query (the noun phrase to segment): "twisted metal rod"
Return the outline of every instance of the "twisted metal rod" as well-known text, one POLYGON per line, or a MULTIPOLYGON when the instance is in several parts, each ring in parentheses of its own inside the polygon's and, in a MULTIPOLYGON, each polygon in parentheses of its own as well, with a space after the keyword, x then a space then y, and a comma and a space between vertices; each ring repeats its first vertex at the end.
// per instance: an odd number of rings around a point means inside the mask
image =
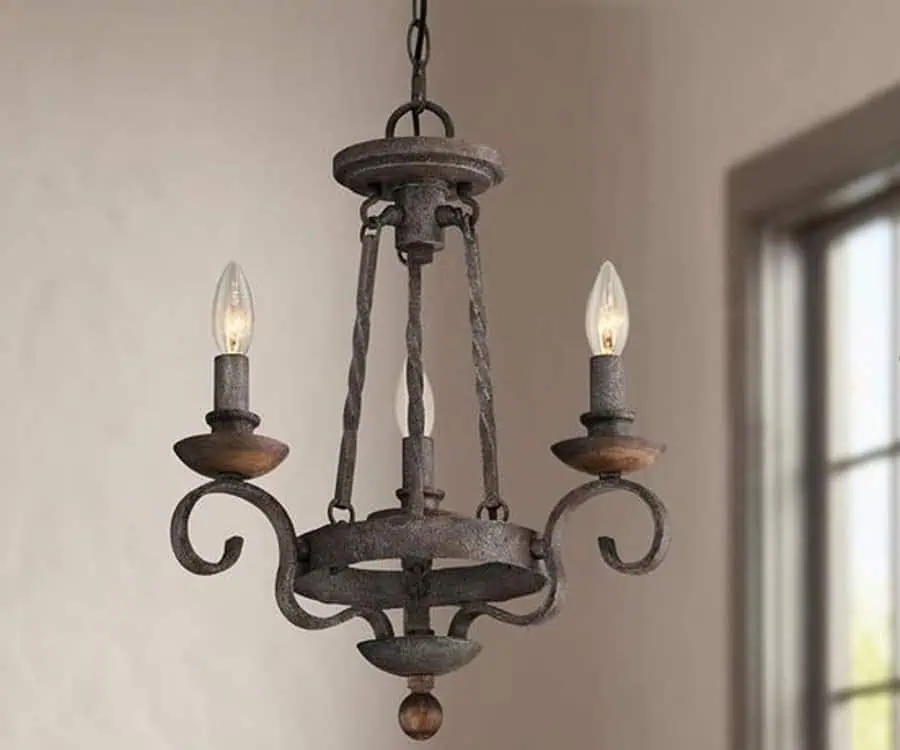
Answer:
POLYGON ((320 630, 336 626, 357 617, 366 620, 371 627, 376 638, 391 638, 394 633, 390 620, 383 611, 363 608, 348 608, 328 617, 320 617, 307 612, 297 601, 294 590, 299 564, 296 533, 292 521, 283 506, 265 490, 253 484, 233 479, 219 479, 200 486, 186 495, 176 507, 170 524, 170 541, 177 560, 187 570, 198 575, 214 575, 230 569, 240 558, 244 541, 242 537, 232 536, 226 540, 220 560, 212 563, 200 556, 193 547, 189 534, 190 517, 197 503, 208 494, 216 493, 227 494, 243 500, 262 512, 275 532, 279 553, 279 562, 275 578, 275 598, 281 612, 292 625, 308 630, 320 630))
POLYGON ((502 498, 500 492, 497 439, 490 357, 487 336, 487 321, 480 251, 474 224, 477 213, 477 204, 470 198, 466 201, 473 213, 462 216, 461 227, 465 248, 465 259, 469 296, 469 312, 472 341, 472 351, 478 406, 478 424, 481 449, 484 499, 478 507, 477 516, 487 511, 489 518, 507 520, 510 514, 508 506, 502 498))
POLYGON ((356 300, 356 315, 353 327, 351 361, 348 374, 348 389, 343 411, 343 429, 339 453, 334 495, 328 507, 328 518, 333 524, 336 520, 335 509, 347 511, 351 523, 355 518, 355 512, 352 502, 352 498, 357 452, 358 434, 361 416, 362 397, 365 383, 367 355, 370 341, 371 319, 380 235, 383 222, 381 217, 368 217, 368 210, 379 199, 374 196, 362 203, 361 251, 356 300))
POLYGON ((425 512, 424 451, 423 445, 425 422, 424 387, 422 302, 422 266, 420 260, 413 254, 407 257, 408 281, 408 316, 406 330, 406 382, 408 398, 407 418, 409 435, 412 447, 412 484, 409 497, 409 509, 413 515, 421 517, 425 512))
POLYGON ((504 623, 519 626, 528 626, 543 623, 553 618, 562 607, 565 591, 566 576, 562 556, 562 532, 564 519, 591 498, 617 490, 623 490, 637 496, 651 512, 654 528, 650 548, 642 558, 633 562, 625 562, 620 558, 614 539, 605 536, 597 539, 602 559, 617 572, 630 575, 643 575, 652 572, 663 562, 668 550, 671 533, 666 506, 656 494, 639 483, 616 476, 606 476, 582 485, 572 490, 559 501, 548 518, 544 532, 536 548, 544 557, 549 586, 544 599, 532 612, 519 614, 488 604, 480 603, 463 606, 452 619, 448 633, 450 637, 466 638, 470 627, 476 619, 485 615, 504 623))

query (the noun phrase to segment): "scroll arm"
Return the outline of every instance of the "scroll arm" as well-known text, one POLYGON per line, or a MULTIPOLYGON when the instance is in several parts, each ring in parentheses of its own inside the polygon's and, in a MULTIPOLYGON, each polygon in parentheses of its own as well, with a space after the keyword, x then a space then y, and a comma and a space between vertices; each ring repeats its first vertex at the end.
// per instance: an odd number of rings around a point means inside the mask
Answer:
POLYGON ((203 485, 188 493, 176 506, 170 526, 170 539, 174 553, 179 563, 189 571, 198 575, 213 575, 226 571, 239 560, 243 547, 243 537, 233 536, 226 540, 221 558, 216 563, 206 560, 198 554, 190 540, 188 528, 191 515, 198 502, 207 495, 214 493, 227 494, 245 501, 260 511, 269 522, 275 533, 279 551, 279 563, 275 578, 275 597, 282 614, 295 626, 309 630, 317 630, 333 627, 356 617, 367 620, 377 638, 392 637, 393 628, 386 614, 381 611, 357 608, 348 608, 328 617, 318 617, 304 610, 297 601, 294 591, 294 584, 299 566, 296 535, 293 524, 284 507, 271 495, 259 487, 250 483, 233 479, 217 479, 203 485))

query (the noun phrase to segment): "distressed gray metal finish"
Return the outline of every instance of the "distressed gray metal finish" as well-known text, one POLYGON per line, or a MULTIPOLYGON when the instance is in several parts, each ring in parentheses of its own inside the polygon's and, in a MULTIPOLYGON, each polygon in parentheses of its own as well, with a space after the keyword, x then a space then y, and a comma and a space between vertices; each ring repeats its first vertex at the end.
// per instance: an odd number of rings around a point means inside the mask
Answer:
POLYGON ((504 177, 502 158, 498 152, 490 147, 452 138, 427 136, 387 138, 362 142, 339 151, 333 159, 333 171, 336 181, 358 194, 369 197, 376 190, 384 199, 389 199, 394 189, 412 184, 437 181, 452 185, 470 185, 473 196, 479 194, 501 182, 504 177))
POLYGON ((361 250, 356 299, 356 314, 353 329, 351 362, 348 375, 348 390, 343 412, 343 429, 337 468, 334 496, 328 508, 329 520, 335 521, 334 509, 345 510, 353 520, 352 494, 357 450, 357 443, 371 326, 371 319, 381 226, 381 222, 376 219, 369 223, 368 209, 375 203, 375 199, 370 197, 363 204, 360 211, 363 222, 361 230, 361 250))
POLYGON ((414 252, 421 264, 431 262, 433 253, 444 248, 444 228, 437 220, 439 208, 447 205, 452 193, 452 187, 445 182, 435 181, 401 186, 393 190, 392 199, 402 211, 403 220, 395 229, 395 244, 398 251, 404 257, 414 252))
MULTIPOLYGON (((406 213, 394 203, 375 218, 367 214, 377 201, 373 196, 363 204, 362 250, 357 295, 357 309, 336 492, 328 512, 332 523, 297 537, 284 509, 264 491, 243 481, 221 480, 200 487, 181 501, 172 520, 172 544, 179 561, 191 572, 208 575, 228 569, 239 557, 242 539, 229 539, 219 562, 207 562, 196 554, 187 537, 188 518, 196 502, 207 493, 223 492, 240 497, 261 510, 272 523, 280 549, 275 598, 286 617, 301 628, 328 628, 357 616, 370 622, 376 640, 361 648, 369 659, 398 674, 435 674, 454 665, 462 666, 476 649, 466 638, 471 623, 483 615, 515 625, 539 624, 556 614, 561 604, 566 582, 561 553, 562 522, 573 510, 597 495, 619 489, 636 494, 651 512, 655 527, 650 549, 639 561, 623 562, 611 537, 598 538, 602 558, 616 571, 637 576, 654 570, 663 560, 670 540, 666 509, 653 492, 616 474, 603 476, 568 493, 553 510, 542 535, 507 521, 460 517, 437 509, 442 493, 433 486, 434 441, 424 435, 422 344, 422 269, 431 248, 400 248, 409 275, 409 305, 406 335, 409 438, 403 440, 403 487, 397 492, 403 507, 377 512, 365 521, 357 521, 352 511, 352 486, 380 227, 389 223, 402 227, 406 213), (459 607, 446 638, 432 634, 430 612, 436 606, 459 607), (315 617, 299 606, 296 595, 348 607, 332 617, 315 617), (544 590, 542 603, 530 613, 516 614, 495 605, 544 590), (403 610, 405 638, 393 640, 393 627, 384 612, 390 609, 403 610), (382 560, 397 560, 400 570, 362 570, 359 565, 382 560), (350 523, 336 523, 332 512, 339 507, 350 511, 350 523), (441 560, 470 561, 462 567, 435 567, 441 560)), ((460 196, 448 191, 451 202, 416 214, 416 233, 428 233, 422 217, 433 214, 434 225, 456 226, 463 232, 483 468, 484 496, 478 510, 506 519, 508 511, 500 496, 493 394, 478 241, 473 227, 479 207, 465 190, 460 196)), ((592 441, 619 435, 618 428, 634 418, 624 404, 624 374, 619 357, 594 357, 591 366, 591 412, 582 418, 591 434, 578 445, 594 449, 592 441)), ((221 412, 220 417, 234 419, 249 412, 221 412)), ((400 191, 407 200, 426 192, 400 191)))
POLYGON ((581 421, 588 428, 590 435, 619 434, 627 434, 630 424, 634 419, 634 413, 625 406, 625 374, 621 357, 617 355, 596 355, 590 359, 590 411, 582 416, 581 421))
MULTIPOLYGON (((400 120, 407 114, 412 114, 414 119, 427 111, 433 114, 442 122, 445 137, 449 139, 455 137, 455 126, 449 113, 442 107, 434 102, 424 99, 419 102, 413 101, 404 104, 399 107, 390 115, 385 128, 385 138, 396 138, 396 127, 400 120)), ((414 136, 419 136, 420 132, 414 132, 414 136)))
POLYGON ((550 583, 544 599, 538 607, 529 613, 518 614, 487 604, 475 604, 462 607, 452 620, 448 633, 451 637, 466 638, 471 625, 477 618, 485 615, 510 625, 525 626, 539 624, 553 618, 562 606, 565 589, 565 573, 562 556, 562 523, 573 511, 594 497, 617 490, 622 490, 633 493, 644 502, 653 516, 654 530, 650 548, 644 556, 635 562, 625 562, 620 558, 615 541, 609 537, 599 537, 598 543, 603 560, 618 572, 631 575, 643 575, 656 569, 664 559, 670 542, 670 531, 667 511, 661 500, 643 485, 618 477, 608 477, 584 484, 568 493, 556 506, 550 514, 543 535, 534 547, 535 554, 544 558, 550 583))
POLYGON ((374 518, 352 523, 326 524, 299 537, 305 570, 326 569, 341 569, 351 565, 379 560, 389 560, 407 557, 505 563, 525 569, 539 571, 540 567, 531 552, 536 533, 530 529, 507 522, 483 520, 441 513, 419 517, 408 514, 374 518))
MULTIPOLYGON (((431 608, 481 602, 504 602, 539 592, 548 580, 538 567, 528 569, 515 565, 493 562, 469 566, 432 569, 426 575, 427 588, 419 598, 423 605, 431 608)), ((345 568, 340 570, 319 569, 300 576, 296 582, 295 591, 302 596, 324 603, 363 608, 400 609, 409 604, 409 591, 406 579, 401 571, 368 570, 356 568, 345 568)))
POLYGON ((214 359, 214 411, 228 410, 239 411, 249 411, 249 360, 247 356, 242 354, 221 354, 214 359))
POLYGON ((467 665, 480 653, 482 645, 474 641, 444 636, 410 636, 360 642, 357 647, 366 660, 383 671, 399 677, 412 677, 420 675, 437 676, 448 674, 467 665))
POLYGON ((424 393, 423 336, 422 307, 422 266, 419 256, 407 256, 408 279, 408 314, 406 330, 406 384, 408 396, 407 423, 411 458, 408 477, 409 483, 405 488, 408 492, 407 506, 411 514, 420 518, 424 515, 426 506, 425 497, 424 434, 425 416, 424 393))
POLYGON ((249 411, 249 358, 243 354, 220 354, 214 360, 214 375, 213 379, 214 409, 206 415, 206 421, 214 433, 222 431, 248 433, 253 432, 260 424, 259 416, 249 411))
POLYGON ((377 639, 393 637, 393 628, 390 621, 382 611, 350 608, 329 617, 319 617, 306 612, 297 601, 293 591, 298 569, 296 534, 291 520, 283 506, 271 495, 253 484, 236 480, 220 479, 204 484, 186 495, 176 507, 170 526, 170 541, 176 557, 183 567, 196 575, 215 575, 230 569, 240 558, 244 541, 242 537, 234 536, 226 540, 221 558, 215 562, 207 561, 196 552, 190 540, 189 529, 190 517, 197 503, 208 494, 227 494, 243 500, 259 510, 270 523, 275 534, 279 553, 275 584, 275 598, 281 613, 295 626, 309 630, 318 630, 333 627, 354 618, 361 618, 369 623, 377 639))
POLYGON ((621 357, 616 355, 595 355, 590 360, 590 411, 598 415, 605 414, 616 416, 625 410, 626 383, 624 369, 621 357))
POLYGON ((247 358, 231 354, 216 359, 215 410, 207 416, 213 434, 180 441, 175 450, 191 468, 218 478, 187 494, 175 509, 169 536, 178 562, 197 575, 213 575, 229 569, 239 559, 244 539, 229 537, 217 562, 199 557, 188 536, 189 517, 200 498, 213 493, 232 495, 259 509, 271 523, 279 547, 274 596, 283 615, 296 626, 312 630, 332 627, 357 617, 369 623, 375 638, 357 645, 364 658, 383 671, 410 679, 410 694, 401 705, 399 719, 405 733, 415 740, 429 739, 441 726, 442 709, 431 693, 435 676, 466 666, 482 648, 467 637, 472 623, 482 615, 516 626, 535 625, 553 617, 561 608, 566 582, 562 556, 562 528, 569 515, 591 499, 616 490, 634 494, 650 512, 654 527, 649 550, 638 560, 624 561, 611 537, 598 537, 601 558, 617 572, 638 576, 655 570, 666 556, 670 537, 667 509, 653 492, 621 474, 649 465, 664 447, 629 434, 634 415, 625 405, 625 373, 619 356, 595 356, 590 363, 590 411, 581 417, 589 435, 555 443, 554 453, 569 466, 597 478, 567 493, 552 510, 542 534, 509 522, 509 508, 501 495, 495 409, 479 243, 475 228, 481 211, 474 196, 501 182, 505 174, 499 154, 491 148, 456 139, 450 114, 427 98, 424 78, 428 52, 425 0, 419 0, 410 32, 415 38, 411 100, 389 116, 385 138, 359 143, 338 152, 332 165, 336 181, 366 198, 361 207, 361 248, 351 355, 334 494, 328 505, 328 524, 298 536, 284 508, 269 493, 243 480, 271 470, 286 456, 286 445, 252 434, 260 419, 249 411, 247 358), (440 509, 443 495, 434 482, 434 442, 425 433, 423 346, 423 271, 443 246, 447 227, 459 229, 463 238, 483 483, 475 519, 440 509), (353 504, 353 488, 380 236, 383 226, 393 226, 397 254, 408 275, 408 305, 405 335, 408 437, 402 440, 402 486, 396 493, 401 505, 377 510, 365 520, 357 520, 353 504), (520 614, 498 607, 500 603, 539 593, 543 596, 534 610, 520 614), (329 617, 314 616, 300 605, 297 596, 345 607, 329 617), (455 608, 447 635, 435 634, 431 620, 434 607, 455 608), (430 112, 444 124, 444 137, 419 136, 420 117, 430 112), (407 114, 412 115, 414 137, 395 137, 397 123, 407 114), (400 611, 403 633, 397 638, 386 610, 400 611), (365 567, 392 560, 397 569, 365 567))
POLYGON ((429 436, 424 436, 421 441, 421 456, 418 456, 417 442, 407 437, 402 438, 402 459, 401 466, 402 486, 397 490, 396 495, 403 508, 409 509, 410 488, 414 483, 416 474, 421 468, 424 486, 423 490, 425 511, 428 512, 437 510, 446 493, 434 487, 434 441, 429 436), (421 464, 416 464, 417 457, 421 464))
POLYGON ((489 517, 509 520, 509 509, 500 493, 493 386, 490 369, 490 360, 487 336, 487 321, 479 246, 474 224, 478 210, 477 204, 466 195, 470 213, 460 213, 460 228, 463 234, 465 249, 465 263, 468 283, 472 354, 478 407, 478 425, 482 458, 483 490, 484 496, 475 513, 480 516, 485 510, 489 517))

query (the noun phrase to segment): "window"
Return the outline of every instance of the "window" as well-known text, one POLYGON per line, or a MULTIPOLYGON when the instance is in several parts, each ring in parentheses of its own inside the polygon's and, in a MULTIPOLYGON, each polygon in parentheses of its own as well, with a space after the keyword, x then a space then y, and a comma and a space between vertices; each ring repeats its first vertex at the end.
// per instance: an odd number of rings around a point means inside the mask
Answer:
MULTIPOLYGON (((823 654, 810 653, 810 659, 825 662, 812 668, 810 680, 824 674, 828 747, 832 750, 893 750, 900 747, 900 669, 900 631, 897 610, 900 599, 900 425, 898 401, 900 362, 897 328, 900 281, 899 210, 891 195, 860 213, 825 223, 797 238, 800 252, 812 254, 805 264, 818 283, 808 286, 810 368, 821 372, 824 413, 807 417, 807 429, 825 428, 823 437, 807 437, 808 458, 808 465, 821 476, 809 482, 806 512, 820 514, 822 521, 806 519, 805 528, 824 536, 820 560, 811 559, 808 592, 813 588, 825 593, 824 600, 807 601, 807 612, 821 619, 823 654)), ((823 407, 811 402, 807 410, 823 407)))
POLYGON ((770 684, 762 708, 770 719, 761 746, 766 750, 900 750, 900 325, 900 195, 891 189, 851 210, 771 231, 763 239, 768 248, 761 304, 762 369, 760 392, 763 482, 757 539, 760 565, 759 594, 763 605, 760 653, 764 661, 762 680, 770 684))
POLYGON ((730 342, 733 366, 735 605, 735 747, 741 750, 900 750, 900 178, 900 92, 899 88, 736 168, 730 177, 730 235, 734 308, 730 342))

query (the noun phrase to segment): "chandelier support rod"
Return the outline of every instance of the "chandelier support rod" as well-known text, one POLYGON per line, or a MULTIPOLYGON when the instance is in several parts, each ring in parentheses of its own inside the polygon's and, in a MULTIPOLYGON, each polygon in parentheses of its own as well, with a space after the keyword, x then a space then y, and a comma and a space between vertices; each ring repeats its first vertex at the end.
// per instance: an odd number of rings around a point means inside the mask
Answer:
POLYGON ((490 519, 508 520, 510 515, 508 506, 502 498, 500 491, 498 455, 493 385, 487 333, 487 320, 480 250, 475 225, 479 211, 478 204, 470 197, 463 195, 463 200, 470 210, 460 215, 460 225, 465 247, 465 260, 469 297, 469 312, 472 341, 471 345, 478 405, 478 425, 482 459, 483 498, 476 513, 480 517, 485 511, 490 519))
POLYGON ((397 207, 390 206, 378 216, 369 216, 369 211, 379 200, 378 196, 371 196, 364 201, 360 209, 362 224, 360 232, 361 250, 356 299, 356 315, 353 327, 351 363, 348 374, 348 389, 343 411, 343 429, 339 453, 334 495, 328 507, 328 518, 333 524, 336 520, 336 510, 340 509, 347 513, 351 522, 356 518, 352 498, 357 452, 357 446, 371 327, 371 319, 381 228, 387 224, 396 224, 399 220, 397 207))
POLYGON ((429 606, 424 600, 428 592, 428 579, 433 563, 429 560, 409 558, 403 560, 403 566, 406 590, 408 601, 403 610, 403 631, 406 636, 434 635, 431 625, 431 610, 429 606))
POLYGON ((422 269, 423 257, 422 253, 410 251, 405 258, 408 272, 408 317, 406 331, 406 381, 408 396, 408 407, 407 414, 411 463, 408 509, 414 516, 423 517, 425 512, 425 464, 424 434, 425 422, 424 394, 423 337, 422 306, 422 269))

